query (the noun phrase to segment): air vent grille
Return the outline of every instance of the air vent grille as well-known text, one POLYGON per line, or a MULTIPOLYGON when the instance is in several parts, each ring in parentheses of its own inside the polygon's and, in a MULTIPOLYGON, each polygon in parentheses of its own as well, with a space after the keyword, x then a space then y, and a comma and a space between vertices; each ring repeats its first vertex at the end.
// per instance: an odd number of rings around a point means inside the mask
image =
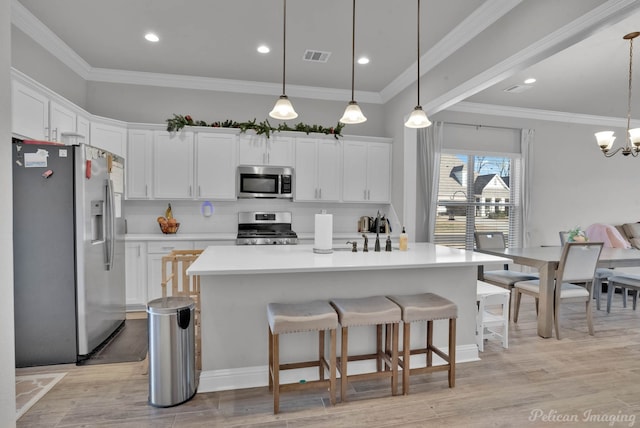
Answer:
POLYGON ((304 53, 303 59, 306 61, 326 63, 328 60, 331 54, 330 52, 327 52, 312 50, 307 49, 304 53))
POLYGON ((514 85, 512 86, 507 88, 503 90, 504 92, 511 93, 521 93, 532 88, 532 86, 530 85, 514 85))

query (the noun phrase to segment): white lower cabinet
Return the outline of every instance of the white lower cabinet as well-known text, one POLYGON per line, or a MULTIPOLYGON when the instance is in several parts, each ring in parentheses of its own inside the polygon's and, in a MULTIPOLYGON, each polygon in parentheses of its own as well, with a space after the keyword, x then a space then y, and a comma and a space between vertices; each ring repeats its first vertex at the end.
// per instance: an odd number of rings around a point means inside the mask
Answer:
POLYGON ((137 311, 145 309, 147 301, 147 255, 146 242, 127 242, 125 245, 125 255, 126 259, 125 263, 126 275, 126 307, 127 311, 137 311))

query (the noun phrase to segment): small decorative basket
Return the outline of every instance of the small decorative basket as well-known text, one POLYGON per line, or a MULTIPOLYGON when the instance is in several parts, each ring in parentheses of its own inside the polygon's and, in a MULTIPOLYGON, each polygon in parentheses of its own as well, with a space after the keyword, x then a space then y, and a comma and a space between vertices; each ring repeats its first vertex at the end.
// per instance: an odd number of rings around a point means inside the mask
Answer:
POLYGON ((177 223, 173 225, 160 223, 159 225, 161 229, 161 231, 165 234, 173 234, 177 233, 180 223, 177 223))

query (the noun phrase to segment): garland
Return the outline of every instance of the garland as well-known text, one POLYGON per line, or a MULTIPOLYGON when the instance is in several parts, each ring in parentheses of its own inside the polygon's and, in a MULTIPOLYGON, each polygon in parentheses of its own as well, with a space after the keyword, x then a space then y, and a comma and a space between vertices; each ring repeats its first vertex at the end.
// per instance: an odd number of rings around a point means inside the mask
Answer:
POLYGON ((175 132, 187 126, 199 126, 229 128, 239 128, 242 133, 252 129, 258 135, 264 134, 268 139, 273 132, 288 131, 294 131, 305 132, 306 134, 313 133, 322 133, 326 135, 333 135, 337 139, 342 136, 341 132, 345 124, 339 123, 334 127, 327 128, 319 125, 310 125, 299 123, 292 128, 285 123, 281 123, 278 127, 273 127, 267 120, 257 123, 255 117, 252 121, 238 122, 230 120, 226 120, 222 122, 216 121, 209 124, 204 121, 198 120, 193 120, 189 114, 185 116, 174 114, 172 119, 166 119, 168 132, 175 132))

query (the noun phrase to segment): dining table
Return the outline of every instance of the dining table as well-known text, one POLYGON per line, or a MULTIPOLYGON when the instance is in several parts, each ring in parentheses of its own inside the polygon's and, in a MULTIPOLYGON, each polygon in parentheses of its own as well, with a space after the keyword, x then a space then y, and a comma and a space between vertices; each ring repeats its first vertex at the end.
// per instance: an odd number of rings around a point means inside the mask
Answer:
MULTIPOLYGON (((537 330, 539 336, 543 338, 552 338, 554 294, 555 278, 562 252, 563 246, 539 246, 533 247, 494 249, 476 249, 475 251, 487 254, 509 258, 516 264, 535 268, 539 274, 540 282, 540 291, 538 307, 537 330)), ((603 248, 599 259, 598 266, 604 268, 640 267, 640 250, 633 248, 629 249, 621 248, 603 248)), ((482 266, 479 266, 479 277, 481 276, 482 266)))

